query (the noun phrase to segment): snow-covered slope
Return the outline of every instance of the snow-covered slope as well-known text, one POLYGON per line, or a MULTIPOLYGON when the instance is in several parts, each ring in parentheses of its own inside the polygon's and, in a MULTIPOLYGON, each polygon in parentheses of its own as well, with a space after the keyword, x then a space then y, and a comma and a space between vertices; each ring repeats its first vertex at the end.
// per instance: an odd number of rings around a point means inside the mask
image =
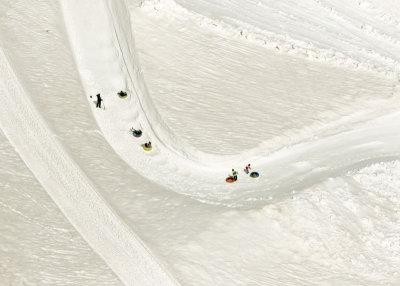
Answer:
POLYGON ((144 2, 148 5, 156 6, 157 9, 182 12, 182 8, 178 4, 197 13, 198 22, 216 26, 216 29, 229 30, 249 40, 265 46, 281 49, 287 52, 300 54, 305 57, 319 61, 326 61, 339 64, 344 63, 358 67, 360 64, 368 69, 378 71, 399 72, 399 56, 398 51, 400 43, 398 39, 400 31, 399 18, 396 14, 399 9, 399 4, 386 2, 382 5, 370 1, 344 0, 336 0, 332 1, 320 0, 310 1, 304 0, 296 1, 292 0, 282 1, 261 0, 244 2, 240 0, 229 0, 218 1, 206 0, 202 1, 172 0, 153 0, 144 2), (390 12, 387 7, 391 7, 390 12))
MULTIPOLYGON (((7 41, 1 43, 9 54, 0 49, 0 68, 2 75, 0 83, 0 97, 2 102, 0 116, 1 127, 7 137, 35 176, 73 225, 125 284, 139 283, 143 285, 165 284, 178 285, 141 240, 110 206, 98 191, 95 184, 77 164, 79 156, 74 149, 68 149, 62 144, 69 141, 66 137, 76 136, 69 127, 69 123, 80 132, 93 133, 95 125, 83 120, 81 112, 82 106, 87 115, 87 107, 79 104, 79 99, 85 98, 74 73, 64 74, 75 67, 71 55, 64 45, 67 40, 64 29, 53 25, 53 30, 44 30, 49 21, 53 21, 59 10, 58 4, 43 3, 40 7, 48 13, 44 20, 36 22, 26 30, 20 29, 16 34, 8 33, 2 36, 2 40, 9 38, 19 41, 20 45, 14 46, 15 42, 7 41), (24 33, 30 33, 42 41, 33 45, 35 49, 24 41, 24 33), (33 59, 30 63, 23 61, 16 65, 24 57, 33 59), (46 65, 32 65, 35 61, 39 62, 44 61, 46 65), (25 64, 31 73, 21 68, 25 64), (59 98, 55 97, 55 93, 63 94, 59 98), (68 105, 72 97, 73 107, 68 105), (64 112, 64 116, 57 116, 59 112, 64 112), (46 50, 50 51, 45 56, 42 52, 46 50), (24 85, 32 93, 30 94, 25 90, 24 85), (51 99, 42 97, 50 94, 51 99), (58 77, 53 74, 58 73, 63 75, 58 77), (52 88, 43 90, 43 86, 52 88), (46 107, 53 112, 46 112, 46 107), (44 112, 43 117, 38 110, 44 112), (60 139, 66 140, 61 144, 60 139), (53 128, 57 130, 57 136, 53 128)), ((85 144, 84 136, 73 139, 78 145, 71 144, 68 148, 78 148, 78 152, 83 152, 82 148, 85 144)), ((19 17, 23 18, 30 25, 29 18, 36 14, 26 11, 27 6, 21 6, 19 17)), ((14 27, 26 27, 23 20, 14 27)), ((10 13, 16 12, 11 8, 10 13)), ((87 136, 92 141, 92 136, 87 136)))
MULTIPOLYGON (((103 93, 107 112, 100 112, 93 107, 97 119, 108 141, 126 162, 143 175, 175 191, 203 198, 232 190, 232 186, 228 186, 222 181, 231 167, 240 169, 249 161, 258 161, 285 146, 334 130, 355 122, 387 113, 397 107, 395 99, 397 80, 392 74, 358 71, 344 66, 337 68, 330 65, 310 62, 294 56, 283 55, 279 56, 266 49, 257 49, 251 45, 236 40, 212 47, 214 56, 221 50, 220 60, 224 63, 234 63, 222 69, 221 75, 209 77, 206 73, 197 74, 189 59, 196 47, 184 48, 172 56, 163 52, 175 49, 169 45, 158 44, 162 48, 160 55, 144 46, 153 59, 153 52, 158 56, 153 65, 158 65, 160 59, 169 58, 188 79, 171 76, 165 83, 165 75, 155 72, 151 74, 149 82, 160 80, 157 93, 167 92, 172 104, 164 105, 168 112, 179 104, 183 110, 188 110, 186 115, 175 112, 165 122, 159 107, 155 108, 143 78, 131 31, 129 18, 123 12, 124 2, 112 2, 105 6, 98 5, 94 6, 88 2, 77 9, 71 6, 66 12, 67 25, 84 85, 88 94, 103 93), (248 74, 258 90, 248 90, 245 98, 238 92, 230 92, 229 88, 238 83, 239 77, 245 81, 248 74), (248 69, 237 69, 239 58, 246 54, 254 64, 248 69), (133 138, 128 131, 130 127, 145 129, 144 137, 138 140, 133 138), (86 11, 99 10, 92 15, 102 15, 103 22, 93 26, 87 25, 97 21, 88 17, 86 11), (150 154, 144 152, 139 145, 151 139, 154 149, 150 154), (127 100, 120 99, 116 94, 120 89, 128 89, 130 96, 127 100), (243 54, 226 52, 225 46, 236 46, 243 50, 243 54), (206 87, 218 84, 221 77, 225 79, 220 89, 207 91, 206 87), (163 90, 164 86, 176 86, 183 82, 188 90, 175 88, 163 90), (261 72, 271 75, 266 82, 256 76, 261 72), (224 106, 227 99, 232 97, 238 103, 228 104, 228 109, 224 106), (285 69, 295 70, 285 77, 280 76, 285 69), (236 132, 226 129, 230 119, 236 132), (204 102, 197 100, 198 93, 204 93, 204 102), (254 113, 255 105, 261 107, 258 115, 254 113), (247 122, 254 120, 254 127, 248 128, 247 122), (229 71, 235 70, 233 78, 229 78, 229 71), (181 56, 186 54, 188 59, 185 63, 181 56), (191 106, 197 104, 197 113, 191 106), (224 121, 221 111, 227 115, 224 121), (184 121, 179 120, 182 115, 186 117, 184 121), (270 53, 269 61, 264 57, 270 53), (246 106, 244 102, 254 102, 246 106), (85 31, 79 28, 86 25, 85 31), (285 124, 280 123, 285 117, 285 124), (194 70, 193 76, 189 71, 194 70)), ((159 35, 178 34, 175 38, 168 38, 162 42, 182 44, 178 37, 189 37, 188 44, 194 41, 191 35, 195 35, 205 47, 209 48, 216 41, 211 31, 206 31, 204 37, 201 30, 188 30, 186 34, 179 34, 179 23, 173 31, 174 20, 163 32, 152 19, 147 23, 138 19, 148 27, 141 29, 149 36, 152 30, 159 35)), ((270 178, 265 176, 253 189, 263 188, 270 178)), ((215 60, 211 58, 205 70, 214 73, 213 66, 215 60)), ((248 187, 237 184, 233 189, 237 193, 248 187)), ((258 165, 258 170, 262 171, 270 167, 258 165)), ((133 13, 133 30, 137 16, 133 13)), ((205 62, 199 57, 198 65, 205 62)), ((165 97, 156 100, 163 103, 165 97)))
POLYGON ((3 77, 0 86, 2 104, 0 108, 0 120, 2 124, 2 129, 10 141, 20 154, 25 162, 74 226, 96 251, 103 257, 124 283, 132 284, 139 282, 143 285, 163 284, 168 285, 178 285, 160 266, 157 261, 135 233, 123 222, 96 190, 93 184, 67 154, 60 143, 56 140, 39 114, 33 107, 32 103, 27 96, 10 66, 4 53, 0 49, 0 67, 3 77), (26 144, 30 138, 36 138, 26 144), (135 261, 140 261, 139 266, 135 261), (33 148, 37 152, 32 152, 33 148))
POLYGON ((336 128, 348 121, 384 114, 398 101, 393 97, 396 81, 384 75, 355 69, 345 65, 338 66, 326 63, 310 61, 295 54, 284 53, 258 46, 244 39, 227 37, 208 27, 204 27, 199 24, 196 17, 190 16, 179 17, 166 10, 156 10, 146 7, 132 11, 132 24, 144 74, 151 96, 167 125, 188 144, 208 153, 219 154, 232 154, 245 160, 250 160, 260 152, 272 152, 315 136, 328 129, 336 128), (186 120, 179 120, 182 115, 186 120))
POLYGON ((59 209, 20 158, 6 138, 0 133, 0 184, 0 279, 2 285, 43 285, 47 284, 56 285, 122 285, 121 281, 112 272, 99 256, 95 255, 90 247, 62 214, 59 209))
MULTIPOLYGON (((399 127, 397 65, 397 20, 385 8, 359 1, 351 1, 349 10, 342 11, 344 1, 322 2, 264 1, 176 1, 147 1, 138 9, 134 1, 65 1, 58 3, 44 1, 33 14, 22 1, 1 16, 1 46, 7 54, 2 57, 0 126, 31 170, 87 241, 125 284, 160 285, 398 285, 398 201, 398 148, 400 137, 393 130, 399 127), (248 162, 262 174, 258 181, 244 176, 240 170, 248 162), (239 169, 239 181, 231 186, 223 181, 232 167, 239 169), (95 109, 91 96, 98 93, 104 97, 105 110, 95 109), (145 134, 138 140, 129 133, 129 127, 142 128, 145 134), (366 53, 369 41, 383 38, 382 44, 366 53), (148 140, 153 141, 153 150, 145 153, 139 145, 148 140), (121 99, 115 94, 122 89, 129 92, 128 99, 121 99), (364 21, 364 28, 355 28, 364 21)), ((0 2, 8 10, 10 2, 0 2)))

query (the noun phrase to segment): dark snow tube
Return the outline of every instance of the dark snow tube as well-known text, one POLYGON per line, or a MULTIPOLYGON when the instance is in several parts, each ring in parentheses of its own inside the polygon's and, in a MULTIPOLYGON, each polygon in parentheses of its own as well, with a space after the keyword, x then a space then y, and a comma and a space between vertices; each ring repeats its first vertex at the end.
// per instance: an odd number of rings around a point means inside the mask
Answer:
POLYGON ((140 130, 134 130, 132 133, 134 137, 141 137, 142 135, 142 131, 140 130))
POLYGON ((250 172, 250 177, 255 178, 259 177, 259 173, 257 172, 252 172, 251 174, 250 172))
POLYGON ((231 177, 227 177, 226 180, 227 183, 234 183, 235 182, 234 178, 230 176, 231 177))

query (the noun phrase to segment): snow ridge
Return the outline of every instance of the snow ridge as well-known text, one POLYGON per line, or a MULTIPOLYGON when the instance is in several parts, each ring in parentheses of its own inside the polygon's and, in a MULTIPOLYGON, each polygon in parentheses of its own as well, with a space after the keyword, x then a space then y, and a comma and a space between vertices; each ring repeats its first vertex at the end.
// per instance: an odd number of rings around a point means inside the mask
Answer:
POLYGON ((91 182, 70 157, 49 129, 47 125, 34 106, 15 75, 2 49, 0 49, 0 69, 2 76, 0 83, 0 98, 3 102, 0 106, 0 125, 4 133, 21 156, 24 161, 73 225, 87 241, 92 248, 99 254, 126 285, 180 285, 166 272, 140 239, 114 212, 108 204, 99 194, 91 182))
POLYGON ((359 7, 368 11, 375 13, 377 18, 378 18, 387 24, 392 25, 393 25, 400 28, 400 21, 395 18, 392 14, 388 13, 382 9, 379 8, 369 1, 361 0, 362 1, 358 1, 358 3, 359 7))
MULTIPOLYGON (((287 53, 318 62, 325 62, 332 65, 339 66, 345 66, 351 69, 370 71, 376 73, 392 78, 398 76, 400 63, 397 59, 388 57, 379 53, 375 50, 360 49, 359 53, 370 59, 375 59, 374 61, 368 60, 362 60, 355 56, 330 48, 329 49, 321 47, 309 41, 306 42, 299 39, 295 39, 288 35, 278 34, 274 32, 265 30, 234 18, 223 17, 226 20, 214 19, 187 9, 173 0, 146 0, 141 3, 141 8, 148 12, 160 13, 161 12, 167 14, 171 17, 190 19, 198 25, 214 30, 218 33, 227 37, 234 38, 240 38, 276 51, 287 53)), ((376 40, 385 41, 397 46, 400 44, 398 40, 371 26, 365 24, 355 28, 362 30, 366 34, 376 38, 376 40)), ((331 7, 317 0, 315 2, 330 15, 335 17, 347 25, 354 26, 350 21, 346 19, 331 7)), ((398 24, 391 18, 389 18, 391 24, 398 24)), ((264 4, 259 1, 258 6, 262 7, 264 4)), ((293 18, 295 15, 287 15, 287 17, 293 18)), ((282 14, 282 11, 275 12, 282 14)))

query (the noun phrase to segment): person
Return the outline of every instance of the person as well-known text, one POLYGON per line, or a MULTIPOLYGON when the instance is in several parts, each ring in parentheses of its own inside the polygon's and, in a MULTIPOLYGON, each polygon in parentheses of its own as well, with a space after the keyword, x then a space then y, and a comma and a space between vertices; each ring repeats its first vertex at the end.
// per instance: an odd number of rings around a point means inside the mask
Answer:
POLYGON ((235 181, 237 181, 237 176, 238 172, 233 169, 232 170, 232 174, 235 181))
POLYGON ((140 130, 133 129, 133 131, 132 131, 134 136, 140 137, 142 135, 142 131, 140 130))
POLYGON ((127 92, 125 92, 121 90, 118 94, 118 95, 122 97, 126 97, 127 96, 127 92))
POLYGON ((247 175, 249 172, 249 170, 251 170, 250 164, 249 164, 245 167, 245 171, 247 175))
POLYGON ((96 108, 101 108, 101 103, 102 99, 100 95, 101 94, 98 94, 96 95, 97 99, 96 108))
POLYGON ((144 145, 146 148, 150 148, 151 146, 151 141, 149 141, 149 142, 144 144, 144 145))

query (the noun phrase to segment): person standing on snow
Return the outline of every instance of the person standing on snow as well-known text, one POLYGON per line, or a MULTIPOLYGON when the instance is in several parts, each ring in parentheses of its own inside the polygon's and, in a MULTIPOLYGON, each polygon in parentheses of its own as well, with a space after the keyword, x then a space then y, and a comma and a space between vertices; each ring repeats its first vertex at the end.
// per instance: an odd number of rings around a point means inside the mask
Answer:
POLYGON ((101 108, 101 103, 102 99, 100 95, 101 94, 98 94, 96 95, 97 99, 96 108, 101 108))
POLYGON ((238 172, 233 169, 232 170, 232 174, 235 181, 237 181, 237 176, 238 172))
POLYGON ((249 170, 251 170, 250 164, 249 164, 245 167, 244 171, 245 169, 246 174, 250 173, 249 172, 249 170))

